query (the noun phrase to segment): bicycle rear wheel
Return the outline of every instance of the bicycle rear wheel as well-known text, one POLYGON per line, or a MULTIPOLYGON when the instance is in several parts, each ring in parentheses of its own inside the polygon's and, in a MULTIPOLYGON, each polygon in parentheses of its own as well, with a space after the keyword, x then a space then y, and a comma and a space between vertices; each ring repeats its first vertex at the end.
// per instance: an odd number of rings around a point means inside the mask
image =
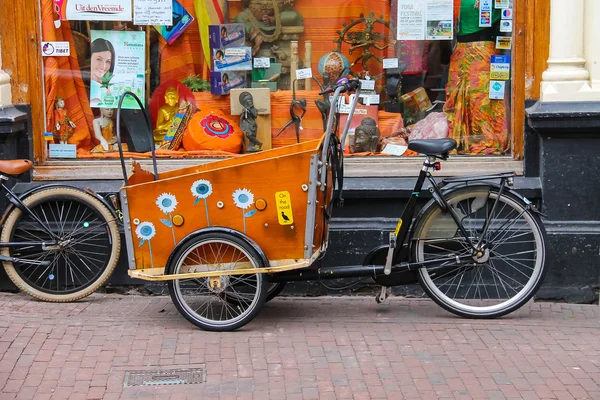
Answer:
POLYGON ((485 221, 489 219, 489 228, 482 242, 484 250, 478 255, 473 253, 468 243, 449 213, 444 214, 435 202, 429 203, 415 228, 412 240, 413 261, 423 261, 460 256, 471 255, 474 261, 458 265, 452 262, 436 268, 420 268, 419 281, 424 290, 434 301, 447 310, 460 316, 472 318, 493 318, 508 314, 524 305, 537 291, 545 275, 545 231, 537 214, 533 213, 522 199, 507 191, 501 195, 494 211, 493 206, 499 195, 496 187, 483 187, 457 189, 446 196, 447 202, 461 218, 463 226, 472 242, 476 244, 481 240, 485 221))
POLYGON ((15 207, 7 217, 0 238, 4 242, 46 242, 46 247, 27 245, 2 249, 2 255, 23 260, 3 263, 7 274, 16 286, 33 297, 50 302, 65 302, 77 300, 92 294, 106 282, 116 266, 120 251, 120 236, 116 220, 111 212, 95 197, 79 189, 64 187, 53 187, 38 191, 22 200, 39 221, 15 207))

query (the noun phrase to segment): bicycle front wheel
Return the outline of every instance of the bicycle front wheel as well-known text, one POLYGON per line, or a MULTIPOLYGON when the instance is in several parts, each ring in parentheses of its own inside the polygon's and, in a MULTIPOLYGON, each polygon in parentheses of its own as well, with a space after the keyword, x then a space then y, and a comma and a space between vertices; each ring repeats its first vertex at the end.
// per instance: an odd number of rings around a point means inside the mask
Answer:
POLYGON ((471 243, 482 243, 481 253, 474 254, 467 240, 449 213, 443 213, 437 203, 431 202, 416 225, 411 243, 413 259, 418 262, 436 259, 453 258, 457 256, 472 256, 473 262, 458 264, 450 262, 438 267, 419 269, 419 281, 424 290, 434 301, 447 310, 460 316, 472 318, 492 318, 505 315, 519 308, 532 298, 541 284, 545 275, 545 231, 539 218, 521 198, 507 191, 499 197, 498 190, 494 187, 483 186, 456 190, 447 195, 446 199, 449 205, 458 215, 471 243), (489 229, 482 239, 485 222, 489 220, 489 229))
POLYGON ((83 298, 93 293, 107 281, 116 266, 120 251, 120 236, 116 220, 111 212, 95 197, 79 189, 64 187, 53 187, 38 191, 22 200, 35 217, 15 207, 7 217, 0 238, 2 242, 15 242, 23 244, 13 247, 2 248, 2 256, 13 257, 20 261, 4 262, 6 273, 16 286, 33 297, 50 302, 68 302, 83 298), (33 242, 45 242, 44 246, 28 244, 33 242))

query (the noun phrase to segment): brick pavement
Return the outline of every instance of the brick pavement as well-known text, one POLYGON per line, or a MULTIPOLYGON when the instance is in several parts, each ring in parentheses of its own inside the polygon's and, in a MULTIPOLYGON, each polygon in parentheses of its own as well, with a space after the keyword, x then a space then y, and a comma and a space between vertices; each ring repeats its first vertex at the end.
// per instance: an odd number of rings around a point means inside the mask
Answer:
POLYGON ((268 303, 255 320, 240 331, 224 334, 203 332, 191 325, 176 312, 168 297, 151 297, 96 294, 83 301, 69 304, 51 304, 34 301, 24 295, 0 294, 0 399, 114 399, 123 398, 206 399, 351 399, 600 399, 600 310, 597 305, 576 305, 549 303, 531 303, 511 316, 491 321, 465 320, 450 315, 428 300, 393 299, 378 306, 372 297, 316 298, 281 298, 268 303), (176 368, 203 368, 206 382, 193 385, 123 387, 126 371, 170 370, 176 368))

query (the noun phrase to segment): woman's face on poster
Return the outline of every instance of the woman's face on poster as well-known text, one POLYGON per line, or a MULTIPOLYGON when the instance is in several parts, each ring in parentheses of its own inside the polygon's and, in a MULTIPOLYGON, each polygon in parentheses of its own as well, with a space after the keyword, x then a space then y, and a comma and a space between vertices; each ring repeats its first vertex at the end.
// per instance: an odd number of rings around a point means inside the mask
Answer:
POLYGON ((104 51, 102 52, 97 52, 92 54, 91 65, 91 71, 92 79, 97 82, 100 82, 100 79, 104 76, 106 72, 110 70, 113 61, 112 56, 110 51, 104 51))

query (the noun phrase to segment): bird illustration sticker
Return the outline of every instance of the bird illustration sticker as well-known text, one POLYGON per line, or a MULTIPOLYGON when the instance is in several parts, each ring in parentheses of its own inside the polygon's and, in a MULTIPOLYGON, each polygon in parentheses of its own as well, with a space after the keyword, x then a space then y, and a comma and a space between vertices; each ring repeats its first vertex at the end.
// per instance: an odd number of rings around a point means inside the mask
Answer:
POLYGON ((293 224, 293 215, 291 201, 291 197, 288 191, 281 191, 275 193, 278 217, 278 221, 280 225, 289 225, 293 224))

